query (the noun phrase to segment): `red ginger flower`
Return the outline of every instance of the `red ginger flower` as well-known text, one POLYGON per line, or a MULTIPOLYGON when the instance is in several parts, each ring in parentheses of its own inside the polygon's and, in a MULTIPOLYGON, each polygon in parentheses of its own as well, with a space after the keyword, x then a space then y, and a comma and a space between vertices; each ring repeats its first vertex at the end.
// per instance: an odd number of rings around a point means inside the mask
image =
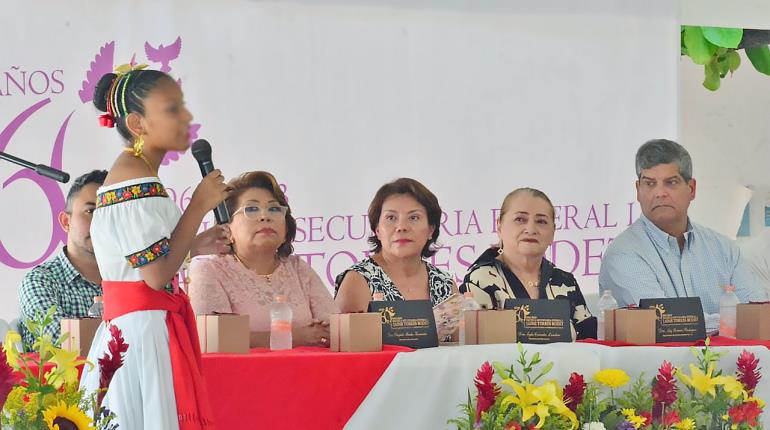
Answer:
POLYGON ((4 350, 0 347, 0 410, 5 402, 16 381, 13 370, 7 361, 7 357, 4 350))
POLYGON ((500 392, 500 388, 492 380, 494 373, 493 369, 489 362, 484 362, 477 372, 474 382, 478 392, 477 397, 476 419, 476 423, 480 422, 482 412, 487 411, 495 403, 496 399, 500 392))
POLYGON ((754 354, 745 350, 739 356, 736 364, 737 364, 736 378, 742 383, 747 392, 751 395, 756 387, 761 377, 758 366, 759 361, 754 354))
POLYGON ((505 428, 507 430, 522 430, 522 428, 520 424, 513 422, 509 423, 505 426, 505 428))
POLYGON ((675 368, 669 361, 663 361, 653 382, 652 392, 653 404, 652 416, 656 422, 661 420, 663 409, 667 406, 673 404, 677 398, 677 381, 674 376, 675 368))
POLYGON ((122 333, 116 325, 112 324, 109 328, 112 338, 108 343, 108 350, 98 361, 100 372, 99 391, 97 397, 97 409, 100 408, 107 389, 115 373, 123 364, 123 354, 127 351, 128 347, 123 338, 122 333))
POLYGON ((732 407, 728 410, 728 414, 734 425, 741 422, 746 422, 748 425, 753 427, 757 425, 757 418, 762 412, 762 410, 756 402, 750 401, 741 404, 737 406, 732 407))
POLYGON ((586 386, 583 376, 573 371, 570 376, 568 384, 564 386, 563 396, 565 404, 573 413, 583 400, 586 386))
POLYGON ((676 410, 672 410, 664 416, 662 422, 664 426, 670 426, 675 424, 681 421, 681 419, 678 414, 676 410))

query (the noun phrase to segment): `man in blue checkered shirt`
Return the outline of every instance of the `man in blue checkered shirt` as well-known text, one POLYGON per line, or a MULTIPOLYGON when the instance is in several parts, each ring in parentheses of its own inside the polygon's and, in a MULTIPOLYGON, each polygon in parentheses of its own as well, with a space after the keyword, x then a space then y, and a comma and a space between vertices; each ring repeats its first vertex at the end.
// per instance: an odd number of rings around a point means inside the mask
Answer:
MULTIPOLYGON (((95 206, 97 188, 102 185, 107 174, 105 170, 94 170, 75 179, 67 195, 65 210, 59 214, 58 220, 62 228, 67 234, 67 243, 55 258, 36 267, 27 274, 22 281, 19 293, 22 322, 46 312, 53 305, 57 306, 53 323, 45 328, 45 332, 51 335, 54 340, 60 335, 60 319, 65 318, 86 318, 88 309, 92 306, 95 296, 102 296, 101 278, 94 254, 90 236, 91 219, 95 206)), ((22 323, 20 329, 25 350, 30 350, 34 341, 30 333, 22 323)))
POLYGON ((663 139, 647 141, 636 153, 637 196, 642 212, 638 220, 611 242, 604 255, 599 278, 600 291, 610 290, 620 306, 637 303, 643 298, 678 297, 700 297, 706 318, 706 327, 709 331, 717 329, 719 324, 719 302, 725 285, 734 285, 736 294, 742 302, 765 300, 765 292, 736 245, 725 236, 691 221, 688 216, 688 208, 696 193, 696 182, 692 175, 692 161, 686 149, 675 142, 663 139))

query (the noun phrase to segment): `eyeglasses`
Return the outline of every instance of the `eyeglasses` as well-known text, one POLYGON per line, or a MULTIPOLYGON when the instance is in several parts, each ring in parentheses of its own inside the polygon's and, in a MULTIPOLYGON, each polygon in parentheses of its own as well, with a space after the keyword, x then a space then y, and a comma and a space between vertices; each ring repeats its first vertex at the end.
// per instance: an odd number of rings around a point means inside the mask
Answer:
POLYGON ((271 206, 264 208, 254 205, 248 205, 240 208, 235 211, 232 216, 234 216, 242 211, 246 218, 252 220, 258 220, 262 218, 277 219, 284 217, 289 209, 287 206, 271 206))

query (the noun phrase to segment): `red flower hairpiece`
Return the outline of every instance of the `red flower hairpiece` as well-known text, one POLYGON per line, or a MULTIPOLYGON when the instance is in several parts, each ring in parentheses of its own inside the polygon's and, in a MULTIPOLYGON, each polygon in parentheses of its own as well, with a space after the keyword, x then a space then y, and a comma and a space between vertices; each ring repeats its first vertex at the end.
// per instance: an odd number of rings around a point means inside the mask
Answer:
POLYGON ((110 113, 107 113, 100 115, 98 119, 101 126, 104 127, 113 128, 115 123, 113 115, 109 114, 110 113))

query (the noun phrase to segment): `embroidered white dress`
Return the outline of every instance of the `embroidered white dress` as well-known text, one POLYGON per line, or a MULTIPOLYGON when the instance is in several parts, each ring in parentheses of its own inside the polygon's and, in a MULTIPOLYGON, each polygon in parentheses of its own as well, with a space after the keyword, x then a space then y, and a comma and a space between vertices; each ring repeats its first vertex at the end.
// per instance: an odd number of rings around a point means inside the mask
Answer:
MULTIPOLYGON (((107 281, 141 281, 139 267, 168 253, 168 241, 182 213, 168 195, 157 177, 134 179, 99 188, 97 192, 97 208, 94 212, 90 231, 95 254, 102 278, 107 281)), ((149 310, 128 313, 110 321, 120 329, 128 346, 123 365, 114 375, 103 403, 109 409, 116 414, 119 430, 134 430, 149 429, 174 430, 179 428, 174 391, 169 349, 169 337, 166 322, 166 310, 149 310)), ((98 359, 105 354, 111 335, 103 322, 97 331, 87 359, 97 366, 93 369, 84 368, 80 385, 91 392, 99 387, 98 359)))

